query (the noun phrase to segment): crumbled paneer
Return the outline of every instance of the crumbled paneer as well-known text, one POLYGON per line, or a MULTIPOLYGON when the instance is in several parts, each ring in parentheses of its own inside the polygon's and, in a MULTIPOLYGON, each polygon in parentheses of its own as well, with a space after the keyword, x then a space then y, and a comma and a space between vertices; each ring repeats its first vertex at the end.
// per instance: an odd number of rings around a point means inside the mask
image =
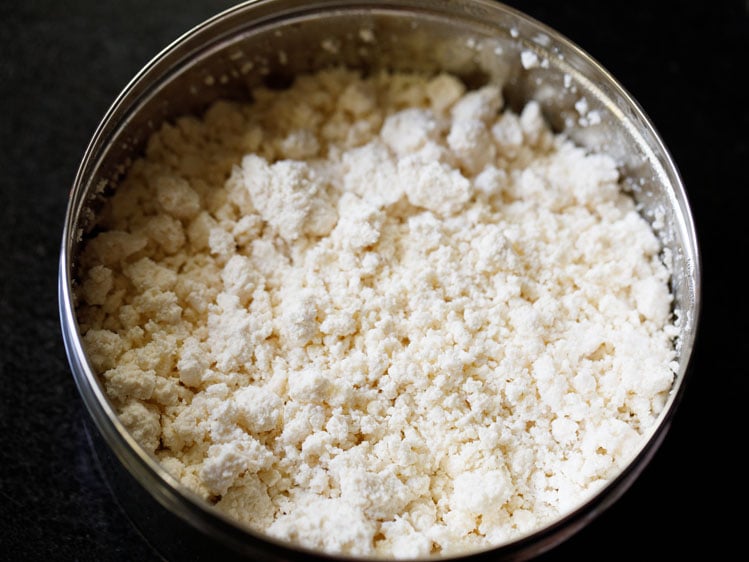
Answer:
POLYGON ((507 110, 496 85, 469 91, 456 77, 381 73, 366 77, 341 69, 300 76, 288 90, 257 89, 252 106, 220 101, 201 118, 185 117, 157 131, 110 201, 80 258, 79 319, 89 358, 127 429, 180 481, 228 515, 274 537, 330 553, 401 558, 457 554, 497 545, 551 522, 588 498, 629 462, 662 409, 674 378, 674 328, 668 270, 660 260, 660 243, 630 197, 622 192, 615 160, 604 154, 591 154, 549 129, 536 103, 529 102, 519 115, 507 110))

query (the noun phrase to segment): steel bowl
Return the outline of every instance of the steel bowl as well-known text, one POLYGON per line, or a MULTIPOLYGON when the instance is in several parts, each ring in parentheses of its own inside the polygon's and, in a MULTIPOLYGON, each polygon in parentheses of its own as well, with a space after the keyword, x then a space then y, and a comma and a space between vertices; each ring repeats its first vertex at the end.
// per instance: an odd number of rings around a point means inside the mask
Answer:
POLYGON ((227 518, 181 485, 138 445, 120 422, 85 354, 76 318, 75 286, 79 248, 95 224, 98 209, 126 171, 128 164, 139 156, 147 139, 161 124, 184 114, 200 114, 216 98, 246 100, 250 90, 260 85, 284 86, 297 74, 337 64, 368 71, 381 69, 452 72, 471 84, 500 83, 507 105, 517 110, 530 100, 536 100, 555 132, 564 132, 580 145, 612 154, 619 163, 626 185, 662 242, 673 273, 671 284, 679 317, 678 372, 663 411, 643 440, 637 457, 592 498, 572 512, 524 537, 469 556, 499 560, 525 560, 551 549, 583 528, 624 494, 651 459, 665 437, 683 392, 697 331, 700 307, 700 264, 696 234, 685 191, 677 169, 660 137, 640 106, 603 67, 560 33, 516 10, 494 1, 387 0, 378 2, 362 0, 259 0, 238 4, 195 27, 153 58, 126 86, 104 116, 85 151, 71 191, 65 220, 59 266, 59 308, 63 337, 72 373, 88 415, 89 437, 98 462, 120 504, 149 542, 168 560, 254 560, 343 559, 280 542, 227 518))

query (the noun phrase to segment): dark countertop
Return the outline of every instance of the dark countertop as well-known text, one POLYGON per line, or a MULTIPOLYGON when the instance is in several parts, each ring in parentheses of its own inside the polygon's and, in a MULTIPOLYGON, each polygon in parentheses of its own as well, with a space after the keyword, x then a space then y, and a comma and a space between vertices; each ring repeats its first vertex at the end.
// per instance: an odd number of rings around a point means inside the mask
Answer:
MULTIPOLYGON (((0 226, 0 369, 0 560, 155 560, 159 558, 130 525, 97 472, 83 432, 83 408, 70 373, 59 329, 56 288, 57 264, 67 193, 89 138, 112 100, 141 66, 179 34, 233 2, 176 0, 107 2, 38 0, 0 3, 0 226)), ((679 2, 570 0, 566 2, 516 1, 507 2, 565 34, 605 66, 638 100, 662 136, 683 176, 697 227, 703 258, 703 305, 701 329, 686 392, 667 438, 636 483, 617 503, 570 540, 541 558, 546 561, 678 558, 708 550, 718 560, 743 547, 742 534, 747 496, 744 465, 734 456, 747 446, 746 398, 749 394, 749 377, 744 360, 749 334, 745 320, 749 311, 740 272, 749 250, 744 202, 749 174, 749 104, 742 85, 749 67, 749 4, 744 0, 713 2, 679 2)))

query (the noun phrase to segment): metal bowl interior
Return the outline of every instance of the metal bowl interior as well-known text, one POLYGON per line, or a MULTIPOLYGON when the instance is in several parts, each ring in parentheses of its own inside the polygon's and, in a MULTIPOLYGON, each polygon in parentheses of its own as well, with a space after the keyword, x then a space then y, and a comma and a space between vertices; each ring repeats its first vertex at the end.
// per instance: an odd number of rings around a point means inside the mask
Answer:
POLYGON ((380 69, 453 72, 471 85, 499 83, 507 102, 514 110, 535 99, 555 131, 565 133, 582 146, 612 154, 619 163, 625 183, 663 243, 663 257, 671 267, 674 308, 679 318, 679 369, 671 394, 659 419, 644 440, 639 456, 611 483, 573 513, 528 536, 482 554, 496 559, 526 559, 550 548, 569 537, 623 494, 652 456, 665 435, 681 396, 697 331, 700 301, 700 268, 696 235, 683 185, 669 153, 642 109, 597 62, 555 31, 502 4, 484 0, 449 2, 417 0, 379 2, 320 0, 301 3, 285 0, 267 0, 240 4, 188 32, 155 57, 124 89, 102 120, 82 160, 69 200, 60 258, 59 297, 64 340, 74 378, 91 419, 92 441, 115 492, 142 532, 168 558, 196 558, 220 550, 228 557, 278 559, 324 556, 279 543, 230 521, 186 490, 140 448, 119 421, 85 355, 76 321, 74 294, 77 249, 94 226, 97 210, 131 163, 140 154, 149 135, 163 123, 185 114, 199 114, 218 98, 249 101, 249 92, 259 84, 282 87, 299 74, 338 64, 370 72, 380 69), (166 525, 173 540, 156 539, 166 525))

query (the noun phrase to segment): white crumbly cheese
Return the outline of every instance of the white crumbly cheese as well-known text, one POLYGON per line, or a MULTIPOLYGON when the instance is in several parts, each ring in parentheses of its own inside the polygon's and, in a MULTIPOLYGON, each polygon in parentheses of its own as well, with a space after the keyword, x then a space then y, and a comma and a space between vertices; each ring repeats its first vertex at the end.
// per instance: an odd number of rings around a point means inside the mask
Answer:
POLYGON ((674 377, 674 329, 668 271, 659 259, 660 243, 629 197, 621 192, 616 162, 604 154, 590 154, 550 131, 533 101, 519 115, 503 109, 501 90, 493 85, 469 91, 455 78, 383 73, 366 78, 341 69, 301 77, 286 91, 257 90, 249 107, 220 101, 202 119, 186 117, 158 131, 102 213, 98 231, 82 253, 79 317, 87 352, 125 426, 177 479, 231 517, 277 538, 332 553, 402 558, 461 553, 506 542, 554 520, 590 496, 631 460, 663 406, 674 377))

